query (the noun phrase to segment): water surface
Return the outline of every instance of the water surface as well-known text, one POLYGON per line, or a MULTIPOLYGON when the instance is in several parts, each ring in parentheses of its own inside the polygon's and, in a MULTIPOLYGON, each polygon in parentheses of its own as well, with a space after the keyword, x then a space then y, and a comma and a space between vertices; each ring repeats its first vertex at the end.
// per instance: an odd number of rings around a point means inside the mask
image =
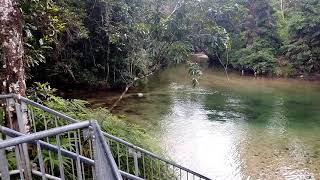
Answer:
MULTIPOLYGON (((117 114, 126 114, 128 120, 144 127, 157 139, 170 158, 179 163, 215 179, 320 179, 320 84, 316 82, 310 82, 298 80, 270 79, 247 77, 232 74, 228 82, 222 72, 205 69, 198 88, 192 88, 184 66, 179 66, 168 69, 152 77, 135 89, 130 92, 117 109, 117 114), (136 93, 144 93, 144 98, 137 98, 136 93)), ((93 103, 98 105, 111 99, 104 93, 98 93, 86 98, 93 103)))

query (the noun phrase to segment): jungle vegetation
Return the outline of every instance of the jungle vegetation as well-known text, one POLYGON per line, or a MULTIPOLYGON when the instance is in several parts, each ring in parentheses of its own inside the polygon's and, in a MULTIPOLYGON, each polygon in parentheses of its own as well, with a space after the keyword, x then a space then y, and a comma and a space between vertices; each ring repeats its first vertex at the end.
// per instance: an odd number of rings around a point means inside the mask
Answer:
MULTIPOLYGON (((22 33, 27 82, 39 81, 44 82, 49 82, 54 85, 72 86, 76 84, 103 88, 108 87, 122 87, 161 68, 177 63, 185 62, 189 54, 201 52, 209 56, 209 67, 218 66, 241 71, 246 74, 290 77, 305 74, 316 74, 320 72, 319 48, 320 44, 320 4, 318 0, 202 0, 89 0, 20 0, 17 5, 21 13, 22 33)), ((194 64, 190 64, 190 68, 197 68, 194 64)))

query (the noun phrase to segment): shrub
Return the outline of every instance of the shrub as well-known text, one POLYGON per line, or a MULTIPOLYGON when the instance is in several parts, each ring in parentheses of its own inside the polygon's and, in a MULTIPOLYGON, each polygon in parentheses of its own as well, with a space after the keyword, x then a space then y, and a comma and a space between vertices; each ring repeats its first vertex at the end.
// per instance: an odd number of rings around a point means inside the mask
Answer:
POLYGON ((263 49, 259 51, 254 51, 253 48, 244 48, 232 54, 231 58, 231 62, 234 68, 244 70, 250 71, 257 75, 268 75, 273 74, 275 73, 276 61, 274 56, 271 51, 267 49, 263 49))

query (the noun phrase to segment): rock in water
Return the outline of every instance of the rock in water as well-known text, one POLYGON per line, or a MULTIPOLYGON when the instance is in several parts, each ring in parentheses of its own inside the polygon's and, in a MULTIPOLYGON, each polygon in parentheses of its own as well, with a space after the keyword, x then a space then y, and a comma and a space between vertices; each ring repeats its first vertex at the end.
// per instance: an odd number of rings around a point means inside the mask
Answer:
POLYGON ((137 96, 141 98, 144 96, 143 93, 137 93, 137 96))

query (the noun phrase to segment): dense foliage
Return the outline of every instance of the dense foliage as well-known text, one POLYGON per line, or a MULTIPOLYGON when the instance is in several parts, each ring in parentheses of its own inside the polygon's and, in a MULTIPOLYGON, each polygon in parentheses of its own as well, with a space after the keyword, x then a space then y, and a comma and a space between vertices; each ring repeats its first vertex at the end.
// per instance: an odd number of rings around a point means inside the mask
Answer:
POLYGON ((309 75, 320 72, 319 63, 319 42, 320 26, 319 16, 320 8, 318 0, 274 0, 270 1, 264 0, 244 0, 242 1, 233 1, 235 7, 242 10, 238 12, 233 10, 233 14, 230 20, 229 10, 225 10, 222 14, 219 25, 227 29, 229 34, 231 34, 232 47, 231 54, 231 63, 233 68, 252 74, 259 75, 274 75, 288 77, 304 74, 309 75), (236 22, 232 17, 241 17, 236 22))
POLYGON ((288 23, 289 37, 290 42, 287 47, 286 55, 292 64, 295 69, 300 72, 309 73, 320 72, 320 2, 316 0, 313 1, 308 1, 298 6, 294 11, 290 12, 290 22, 288 23))
POLYGON ((175 63, 185 62, 187 55, 193 52, 203 52, 209 56, 209 66, 217 66, 230 67, 253 75, 268 75, 289 76, 302 74, 319 73, 319 38, 320 34, 319 1, 315 0, 236 0, 216 1, 206 0, 202 1, 190 0, 183 1, 143 0, 128 1, 124 0, 117 1, 111 0, 79 0, 39 1, 34 0, 30 1, 21 1, 20 5, 24 18, 24 41, 26 52, 26 62, 28 66, 28 77, 40 81, 49 81, 53 84, 81 84, 104 87, 118 87, 129 83, 136 78, 142 77, 165 66, 175 63))
POLYGON ((157 70, 161 67, 173 63, 185 61, 189 49, 175 38, 175 29, 169 25, 173 20, 170 13, 175 10, 171 8, 170 4, 159 0, 149 1, 138 0, 134 1, 120 0, 122 1, 104 0, 93 1, 91 0, 79 0, 65 1, 60 1, 26 1, 21 1, 21 8, 23 12, 25 22, 24 30, 27 65, 29 66, 29 77, 35 80, 44 81, 50 80, 51 83, 80 84, 86 84, 98 86, 105 86, 109 85, 116 86, 127 84, 135 79, 157 70))

